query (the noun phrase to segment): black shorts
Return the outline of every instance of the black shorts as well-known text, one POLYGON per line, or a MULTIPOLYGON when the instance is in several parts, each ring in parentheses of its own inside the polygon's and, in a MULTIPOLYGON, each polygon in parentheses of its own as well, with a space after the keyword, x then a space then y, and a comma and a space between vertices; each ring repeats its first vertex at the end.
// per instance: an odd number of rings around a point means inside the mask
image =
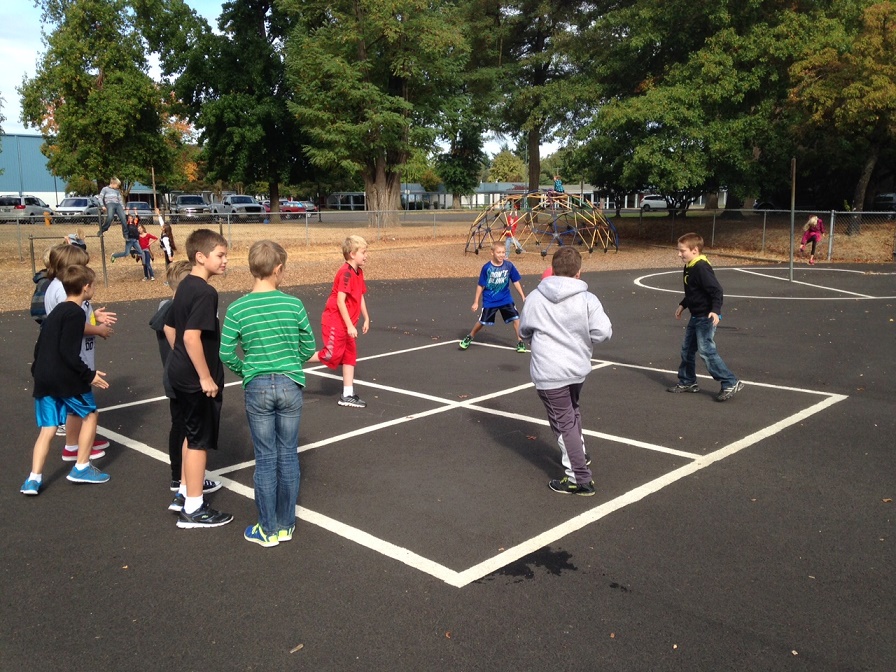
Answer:
POLYGON ((495 322, 495 317, 499 310, 506 324, 519 319, 519 313, 513 303, 500 306, 487 308, 483 307, 479 320, 480 324, 487 326, 493 326, 495 322))
POLYGON ((223 397, 221 389, 215 397, 209 397, 203 392, 187 392, 175 389, 176 401, 183 423, 183 428, 189 449, 208 450, 216 450, 218 446, 218 438, 223 397))

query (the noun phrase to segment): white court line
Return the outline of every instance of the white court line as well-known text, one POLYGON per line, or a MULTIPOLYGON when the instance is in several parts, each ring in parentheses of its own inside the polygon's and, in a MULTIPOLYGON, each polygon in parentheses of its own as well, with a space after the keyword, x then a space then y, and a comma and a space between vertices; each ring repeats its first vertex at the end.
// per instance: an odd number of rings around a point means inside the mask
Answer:
POLYGON ((847 398, 845 395, 831 395, 828 399, 823 400, 808 409, 801 411, 696 460, 632 490, 612 500, 579 515, 522 543, 457 574, 456 580, 448 583, 456 587, 462 587, 510 564, 626 506, 634 503, 680 480, 765 439, 847 398))
POLYGON ((763 278, 776 280, 810 287, 822 290, 836 292, 846 294, 865 299, 876 298, 869 295, 857 293, 807 282, 794 280, 790 282, 789 278, 772 275, 742 268, 737 268, 738 271, 745 274, 758 276, 763 278))
MULTIPOLYGON (((476 565, 460 572, 451 569, 411 551, 319 513, 297 506, 297 517, 432 576, 450 585, 460 588, 493 572, 604 517, 720 460, 775 434, 792 425, 846 398, 842 395, 747 381, 749 385, 820 395, 827 398, 812 406, 712 453, 703 456, 587 430, 588 435, 636 447, 663 452, 692 460, 690 463, 563 523, 476 565)), ((540 425, 549 425, 546 420, 490 409, 476 405, 483 401, 533 387, 530 383, 464 400, 451 400, 377 384, 356 381, 360 384, 440 403, 439 407, 350 432, 305 446, 301 450, 307 450, 420 418, 460 408, 500 415, 540 425)), ((168 454, 103 427, 98 427, 98 433, 161 462, 168 462, 168 454)), ((221 479, 226 488, 254 500, 254 489, 228 478, 224 474, 254 466, 254 460, 208 473, 212 477, 221 479)), ((594 360, 593 369, 615 366, 668 373, 674 372, 661 369, 601 360, 594 360)), ((103 409, 112 410, 166 399, 159 397, 139 402, 133 402, 103 409)), ((429 344, 420 350, 449 343, 429 344)), ((479 344, 487 347, 510 348, 488 344, 479 344)))
MULTIPOLYGON (((811 297, 805 296, 770 296, 730 294, 726 292, 725 298, 796 301, 847 301, 870 300, 889 300, 896 299, 896 296, 876 296, 857 294, 846 296, 811 297)), ((658 276, 676 274, 681 275, 681 270, 652 273, 635 278, 632 284, 642 288, 667 293, 682 294, 682 290, 655 286, 645 283, 650 279, 658 276)), ((815 267, 813 270, 803 269, 807 272, 813 273, 836 272, 849 272, 865 274, 861 271, 854 271, 850 269, 822 268, 815 267)), ((717 267, 716 271, 730 270, 748 273, 753 272, 740 267, 717 267)), ((809 285, 816 288, 833 292, 850 293, 836 288, 819 285, 809 285)), ((778 270, 778 266, 768 270, 778 270)), ((808 284, 804 283, 794 282, 791 284, 808 284)), ((779 270, 787 270, 785 267, 779 270)))

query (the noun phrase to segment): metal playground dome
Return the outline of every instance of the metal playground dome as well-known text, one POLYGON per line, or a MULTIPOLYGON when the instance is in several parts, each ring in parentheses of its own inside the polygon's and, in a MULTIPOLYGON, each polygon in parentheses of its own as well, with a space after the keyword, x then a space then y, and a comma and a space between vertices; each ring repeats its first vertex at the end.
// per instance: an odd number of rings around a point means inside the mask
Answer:
POLYGON ((492 244, 512 237, 518 242, 515 247, 518 254, 531 245, 538 249, 544 258, 552 246, 582 244, 591 254, 597 246, 606 253, 612 245, 618 252, 618 237, 615 227, 603 214, 602 210, 586 200, 566 193, 549 190, 508 195, 479 214, 471 226, 464 251, 478 254, 481 248, 490 249, 492 244))

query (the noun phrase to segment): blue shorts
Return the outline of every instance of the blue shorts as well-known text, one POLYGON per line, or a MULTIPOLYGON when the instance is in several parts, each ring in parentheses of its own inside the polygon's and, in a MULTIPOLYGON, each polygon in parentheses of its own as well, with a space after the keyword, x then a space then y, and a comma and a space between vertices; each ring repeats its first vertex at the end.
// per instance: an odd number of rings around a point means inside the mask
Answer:
POLYGON ((35 414, 38 427, 49 427, 65 424, 67 415, 75 415, 81 418, 86 418, 89 414, 97 411, 95 400, 92 392, 87 392, 73 397, 63 398, 48 396, 35 399, 35 414))
POLYGON ((513 303, 502 306, 483 308, 479 319, 479 323, 486 326, 493 326, 495 322, 495 317, 499 310, 505 323, 509 323, 513 321, 519 320, 520 316, 513 303))

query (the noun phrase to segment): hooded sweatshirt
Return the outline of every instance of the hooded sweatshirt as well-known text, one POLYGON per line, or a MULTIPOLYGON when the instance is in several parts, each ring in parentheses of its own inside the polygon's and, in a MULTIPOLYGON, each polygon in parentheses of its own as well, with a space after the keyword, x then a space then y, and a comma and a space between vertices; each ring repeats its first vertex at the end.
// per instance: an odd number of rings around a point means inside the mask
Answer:
POLYGON ((554 389, 583 382, 590 370, 593 345, 609 339, 612 335, 612 325, 597 297, 588 291, 588 285, 580 279, 558 276, 551 276, 544 279, 527 297, 522 310, 520 325, 521 337, 531 341, 530 374, 536 389, 554 389))

